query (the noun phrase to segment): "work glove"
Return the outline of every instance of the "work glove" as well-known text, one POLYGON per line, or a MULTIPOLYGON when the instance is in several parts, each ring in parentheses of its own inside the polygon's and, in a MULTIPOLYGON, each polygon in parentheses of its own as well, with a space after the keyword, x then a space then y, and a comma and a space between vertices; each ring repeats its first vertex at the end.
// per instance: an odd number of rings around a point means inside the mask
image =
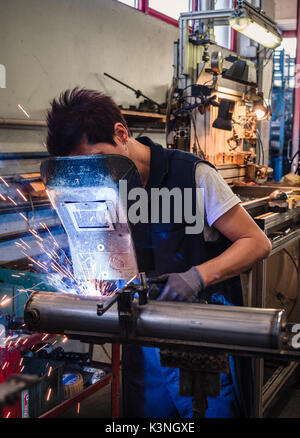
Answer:
POLYGON ((192 267, 192 268, 185 272, 181 273, 176 273, 166 274, 159 277, 158 278, 159 281, 166 281, 166 284, 162 292, 157 299, 159 301, 179 301, 194 302, 198 297, 199 292, 205 288, 205 284, 203 279, 200 273, 196 267, 192 267))

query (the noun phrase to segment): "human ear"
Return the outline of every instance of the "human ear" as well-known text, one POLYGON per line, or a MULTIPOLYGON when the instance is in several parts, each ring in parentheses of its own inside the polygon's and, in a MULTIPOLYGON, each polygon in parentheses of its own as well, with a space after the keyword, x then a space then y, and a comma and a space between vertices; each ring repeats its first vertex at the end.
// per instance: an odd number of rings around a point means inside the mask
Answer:
POLYGON ((128 137, 128 132, 127 130, 122 123, 119 122, 114 125, 114 139, 119 141, 122 145, 125 145, 127 143, 128 137))

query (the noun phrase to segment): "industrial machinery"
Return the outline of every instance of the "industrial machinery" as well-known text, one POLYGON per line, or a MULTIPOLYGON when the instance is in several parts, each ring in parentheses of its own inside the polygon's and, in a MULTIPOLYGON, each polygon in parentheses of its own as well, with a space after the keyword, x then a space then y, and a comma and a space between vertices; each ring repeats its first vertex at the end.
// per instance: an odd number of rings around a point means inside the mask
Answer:
POLYGON ((25 305, 24 318, 28 330, 40 332, 63 333, 72 338, 91 343, 102 343, 107 342, 156 346, 161 348, 161 365, 180 368, 180 394, 194 397, 194 415, 201 418, 205 415, 206 397, 219 395, 219 373, 228 371, 228 354, 300 360, 300 355, 294 350, 289 348, 290 335, 284 311, 252 308, 243 308, 202 303, 159 302, 155 300, 162 289, 158 279, 148 279, 140 273, 145 266, 146 254, 135 252, 139 238, 131 228, 126 216, 121 218, 119 182, 126 180, 129 186, 140 184, 136 167, 127 157, 114 156, 89 156, 50 158, 42 164, 41 174, 50 198, 60 217, 69 239, 74 276, 74 284, 65 289, 70 293, 34 292, 25 305), (93 261, 105 267, 105 277, 101 276, 93 261))
MULTIPOLYGON (((230 25, 240 32, 245 33, 239 23, 249 20, 253 25, 260 26, 260 20, 265 20, 265 29, 269 28, 269 37, 273 36, 275 46, 281 43, 281 37, 276 28, 276 24, 260 11, 245 1, 239 1, 235 9, 206 10, 181 14, 179 20, 180 34, 179 39, 175 44, 173 81, 168 100, 167 117, 167 144, 169 148, 178 148, 199 155, 214 164, 229 183, 251 180, 261 184, 266 182, 271 171, 263 162, 263 148, 256 122, 271 117, 270 110, 258 85, 258 65, 253 61, 256 55, 252 53, 250 58, 243 57, 232 51, 216 44, 214 33, 218 26, 230 25)), ((259 36, 259 32, 252 32, 253 39, 259 36)), ((211 7, 213 2, 204 2, 211 7)))

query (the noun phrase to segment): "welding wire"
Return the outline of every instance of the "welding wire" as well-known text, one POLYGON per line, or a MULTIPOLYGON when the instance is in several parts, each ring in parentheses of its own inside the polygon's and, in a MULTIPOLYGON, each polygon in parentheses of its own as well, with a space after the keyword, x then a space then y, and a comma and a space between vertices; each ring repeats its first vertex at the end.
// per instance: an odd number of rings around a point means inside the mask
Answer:
POLYGON ((18 189, 16 189, 16 190, 21 197, 27 202, 28 202, 28 201, 24 194, 18 189))
POLYGON ((50 399, 51 394, 52 390, 52 388, 49 388, 48 393, 47 391, 46 401, 49 401, 50 399))
POLYGON ((6 187, 9 187, 9 184, 5 181, 3 177, 0 176, 0 180, 3 182, 6 187))

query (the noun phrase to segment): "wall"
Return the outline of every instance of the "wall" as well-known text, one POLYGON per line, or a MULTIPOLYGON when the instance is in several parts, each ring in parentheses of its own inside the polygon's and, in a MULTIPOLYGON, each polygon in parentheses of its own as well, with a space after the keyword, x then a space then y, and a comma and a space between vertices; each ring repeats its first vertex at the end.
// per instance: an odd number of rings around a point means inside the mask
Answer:
MULTIPOLYGON (((0 63, 6 67, 6 88, 0 88, 0 118, 27 118, 17 105, 22 105, 32 119, 44 119, 50 100, 64 90, 78 85, 104 91, 125 107, 138 104, 135 94, 103 75, 106 72, 133 86, 140 89, 155 100, 163 102, 172 77, 173 51, 173 42, 177 39, 178 29, 153 17, 148 16, 115 0, 12 0, 8 1, 0 0, 1 7, 0 24, 0 63)), ((0 134, 0 152, 38 150, 43 149, 42 143, 44 132, 30 132, 1 129, 0 134)))
POLYGON ((274 0, 275 6, 275 18, 282 30, 296 30, 297 26, 297 6, 298 0, 290 0, 286 1, 280 0, 274 0))

